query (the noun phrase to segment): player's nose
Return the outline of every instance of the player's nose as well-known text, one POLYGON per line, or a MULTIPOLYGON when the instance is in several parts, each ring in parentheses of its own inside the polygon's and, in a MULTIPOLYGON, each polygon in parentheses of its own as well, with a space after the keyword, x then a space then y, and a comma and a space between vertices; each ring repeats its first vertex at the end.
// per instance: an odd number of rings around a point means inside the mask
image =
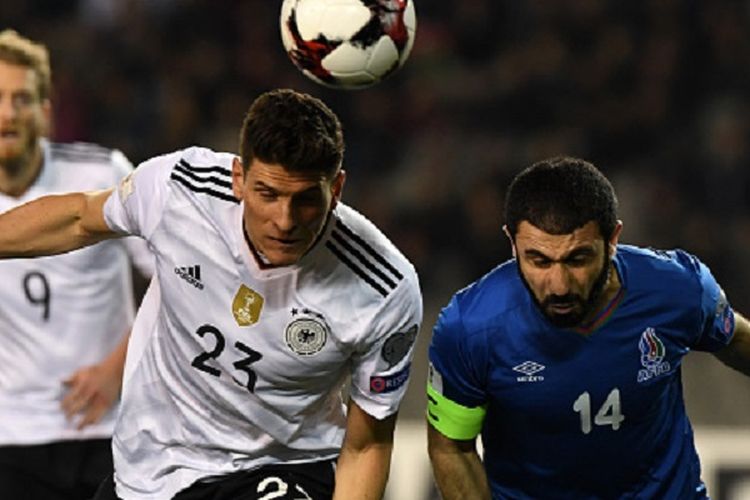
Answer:
POLYGON ((547 276, 547 294, 562 296, 569 293, 571 289, 571 277, 566 267, 560 263, 555 263, 548 269, 547 276))
POLYGON ((297 225, 295 211, 291 202, 281 201, 278 205, 274 215, 274 223, 279 231, 287 233, 293 231, 297 225))
POLYGON ((17 112, 17 108, 13 105, 12 100, 4 96, 0 95, 0 123, 4 124, 8 122, 16 116, 17 112))

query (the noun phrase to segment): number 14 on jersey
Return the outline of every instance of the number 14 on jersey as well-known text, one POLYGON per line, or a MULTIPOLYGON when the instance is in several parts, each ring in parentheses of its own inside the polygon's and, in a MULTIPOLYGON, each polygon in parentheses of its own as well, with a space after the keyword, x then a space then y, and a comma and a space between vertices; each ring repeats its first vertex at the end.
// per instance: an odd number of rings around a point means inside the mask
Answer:
MULTIPOLYGON (((614 388, 609 394, 604 402, 595 415, 593 421, 593 425, 604 426, 611 426, 612 430, 618 430, 625 417, 621 411, 621 406, 620 393, 618 388, 614 388)), ((585 391, 576 399, 573 405, 573 410, 579 414, 580 418, 581 430, 583 434, 589 434, 592 429, 591 406, 591 398, 589 392, 585 391)))

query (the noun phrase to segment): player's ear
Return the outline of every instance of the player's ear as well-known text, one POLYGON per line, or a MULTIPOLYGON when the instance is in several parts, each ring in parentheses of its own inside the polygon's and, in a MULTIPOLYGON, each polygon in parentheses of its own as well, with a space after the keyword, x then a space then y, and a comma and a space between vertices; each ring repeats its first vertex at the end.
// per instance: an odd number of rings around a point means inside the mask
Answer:
POLYGON ((52 135, 53 112, 50 99, 43 99, 41 103, 41 107, 43 123, 43 135, 48 136, 52 135))
POLYGON ((608 243, 608 249, 610 257, 614 257, 621 233, 623 226, 622 220, 618 220, 611 237, 608 243))
POLYGON ((510 242, 512 251, 513 258, 517 257, 516 253, 516 249, 513 236, 511 234, 509 229, 507 225, 503 225, 502 229, 505 234, 508 238, 510 242))
POLYGON ((334 208, 338 202, 341 198, 346 177, 346 171, 342 169, 336 173, 331 185, 332 197, 331 208, 334 208))
POLYGON ((245 171, 243 167, 242 163, 239 157, 234 157, 232 165, 232 188, 234 196, 238 199, 242 199, 244 190, 245 182, 245 171))

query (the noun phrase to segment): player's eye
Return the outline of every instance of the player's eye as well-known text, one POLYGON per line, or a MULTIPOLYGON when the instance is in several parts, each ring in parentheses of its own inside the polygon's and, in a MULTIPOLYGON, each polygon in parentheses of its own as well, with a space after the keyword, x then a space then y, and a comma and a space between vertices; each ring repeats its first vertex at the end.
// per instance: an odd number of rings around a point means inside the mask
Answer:
POLYGON ((266 189, 257 189, 256 192, 260 198, 266 201, 270 201, 274 200, 278 197, 276 192, 266 189))
POLYGON ((535 267, 544 269, 550 267, 552 263, 553 262, 549 259, 544 258, 540 257, 534 257, 530 259, 531 264, 535 267))
POLYGON ((316 191, 315 191, 301 193, 293 198, 295 203, 301 205, 316 205, 320 203, 321 197, 320 192, 316 191))
POLYGON ((25 108, 30 106, 34 101, 33 95, 27 92, 23 92, 14 94, 11 99, 12 105, 16 108, 25 108))
POLYGON ((565 260, 566 264, 573 267, 581 267, 586 265, 592 261, 593 255, 588 253, 582 253, 576 254, 571 256, 565 260))

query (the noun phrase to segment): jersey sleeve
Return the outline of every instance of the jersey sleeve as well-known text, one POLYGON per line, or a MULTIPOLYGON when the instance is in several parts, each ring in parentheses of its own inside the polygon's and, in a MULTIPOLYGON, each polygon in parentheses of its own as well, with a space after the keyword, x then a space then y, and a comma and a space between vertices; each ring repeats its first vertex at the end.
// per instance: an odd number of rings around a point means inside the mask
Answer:
POLYGON ((148 240, 159 223, 169 194, 168 179, 173 167, 180 158, 179 152, 153 158, 144 162, 133 171, 120 180, 119 184, 105 203, 104 212, 105 221, 112 230, 120 233, 140 236, 148 240))
POLYGON ((450 304, 443 309, 433 330, 432 340, 429 349, 428 400, 427 419, 430 424, 448 438, 459 440, 473 439, 480 433, 486 412, 485 376, 488 350, 476 341, 482 337, 468 337, 462 323, 458 300, 454 297, 450 304))
POLYGON ((733 336, 735 324, 733 311, 724 293, 707 266, 694 257, 696 272, 701 288, 700 332, 696 341, 692 348, 701 351, 715 352, 729 344, 733 336))
MULTIPOLYGON (((122 238, 122 242, 127 252, 132 263, 144 277, 149 278, 154 274, 154 259, 145 242, 139 238, 133 237, 122 238)), ((112 150, 110 161, 111 161, 113 175, 112 184, 115 185, 121 182, 125 178, 133 173, 134 167, 127 157, 119 150, 112 150)))
POLYGON ((421 325, 423 312, 421 294, 417 280, 414 277, 404 281, 387 300, 376 316, 376 321, 366 336, 367 341, 361 342, 359 351, 353 356, 350 396, 364 411, 376 418, 382 419, 396 412, 405 393, 410 374, 415 342, 421 325))
POLYGON ((131 173, 134 168, 129 159, 119 150, 116 149, 112 151, 110 159, 113 169, 114 180, 112 184, 117 184, 122 179, 131 173))
POLYGON ((127 237, 122 239, 126 249, 126 250, 132 263, 144 278, 151 278, 155 271, 155 266, 154 257, 145 241, 139 238, 133 237, 127 237))

